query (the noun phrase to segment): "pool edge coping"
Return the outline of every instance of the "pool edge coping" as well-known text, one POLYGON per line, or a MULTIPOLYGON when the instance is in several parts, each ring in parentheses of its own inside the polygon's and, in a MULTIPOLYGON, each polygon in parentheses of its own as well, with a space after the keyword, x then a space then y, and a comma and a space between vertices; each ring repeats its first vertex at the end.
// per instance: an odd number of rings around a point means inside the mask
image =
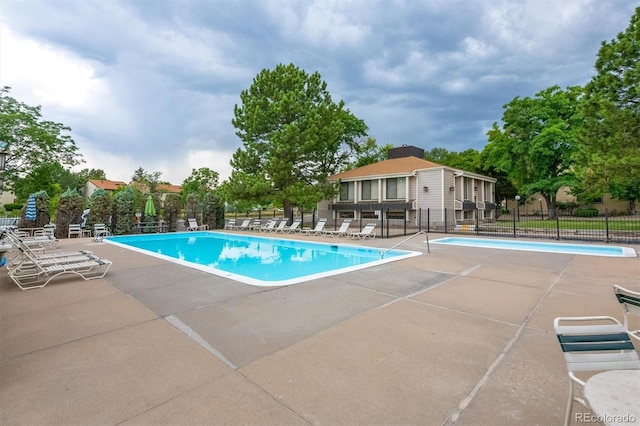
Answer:
MULTIPOLYGON (((285 280, 273 281, 260 280, 231 272, 224 271, 211 267, 149 251, 111 240, 112 237, 129 237, 144 236, 139 234, 104 237, 104 242, 119 247, 157 258, 214 275, 258 287, 284 287, 318 279, 342 274, 418 256, 424 254, 423 252, 408 250, 394 249, 394 251, 407 253, 402 255, 386 258, 382 255, 381 259, 357 265, 341 268, 326 272, 322 272, 285 280)), ((386 249, 382 248, 342 243, 330 243, 318 241, 308 241, 293 239, 240 234, 243 236, 269 240, 296 241, 328 246, 333 246, 337 245, 356 248, 363 248, 387 253, 386 249)), ((184 232, 170 233, 174 235, 189 235, 196 236, 200 234, 213 233, 232 236, 238 236, 239 234, 211 230, 212 231, 184 232)), ((149 234, 149 236, 162 234, 149 234)))

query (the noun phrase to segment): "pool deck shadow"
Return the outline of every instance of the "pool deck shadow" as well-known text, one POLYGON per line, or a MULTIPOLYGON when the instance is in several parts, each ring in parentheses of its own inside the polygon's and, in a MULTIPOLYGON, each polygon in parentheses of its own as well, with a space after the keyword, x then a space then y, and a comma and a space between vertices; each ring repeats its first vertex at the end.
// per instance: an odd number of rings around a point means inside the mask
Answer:
MULTIPOLYGON (((568 389, 566 369, 552 326, 554 317, 570 315, 610 315, 622 320, 622 311, 612 292, 613 283, 640 291, 640 258, 615 258, 433 245, 429 254, 423 238, 415 238, 398 248, 424 252, 420 256, 285 287, 254 287, 105 243, 96 244, 87 239, 62 240, 62 249, 87 249, 115 263, 105 278, 96 280, 56 279, 43 289, 21 291, 0 269, 0 423, 4 425, 67 424, 142 425, 248 424, 252 425, 319 424, 441 425, 562 424, 568 389)), ((281 237, 388 248, 402 240, 396 239, 366 241, 277 234, 281 237)), ((586 412, 576 405, 573 412, 586 412)))

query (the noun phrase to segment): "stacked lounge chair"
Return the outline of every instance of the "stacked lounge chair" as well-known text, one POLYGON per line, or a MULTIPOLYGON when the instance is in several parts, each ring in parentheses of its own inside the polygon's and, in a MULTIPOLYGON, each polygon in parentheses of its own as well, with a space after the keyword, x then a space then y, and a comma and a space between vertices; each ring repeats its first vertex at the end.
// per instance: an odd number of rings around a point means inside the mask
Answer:
POLYGON ((87 251, 62 252, 56 251, 46 252, 42 250, 34 251, 19 238, 9 231, 3 231, 0 236, 0 240, 7 240, 18 251, 6 265, 9 277, 23 290, 45 287, 54 277, 65 274, 75 274, 86 280, 104 277, 111 266, 112 262, 108 260, 99 258, 87 251))

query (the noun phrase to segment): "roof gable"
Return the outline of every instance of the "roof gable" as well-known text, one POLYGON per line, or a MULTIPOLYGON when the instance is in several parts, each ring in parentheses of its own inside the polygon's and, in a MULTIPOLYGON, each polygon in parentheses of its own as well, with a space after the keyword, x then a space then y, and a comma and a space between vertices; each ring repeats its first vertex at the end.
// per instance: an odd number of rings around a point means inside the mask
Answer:
POLYGON ((182 187, 178 185, 168 184, 158 184, 157 186, 157 190, 161 192, 173 193, 177 193, 181 192, 182 188, 182 187))
POLYGON ((376 176, 402 174, 410 174, 416 170, 428 168, 444 167, 439 164, 426 160, 415 157, 402 157, 404 158, 389 159, 333 175, 329 177, 329 180, 349 179, 360 178, 370 176, 376 176))
POLYGON ((106 190, 116 190, 127 185, 125 182, 119 181, 104 180, 94 179, 90 179, 89 182, 90 182, 95 186, 98 188, 106 190))

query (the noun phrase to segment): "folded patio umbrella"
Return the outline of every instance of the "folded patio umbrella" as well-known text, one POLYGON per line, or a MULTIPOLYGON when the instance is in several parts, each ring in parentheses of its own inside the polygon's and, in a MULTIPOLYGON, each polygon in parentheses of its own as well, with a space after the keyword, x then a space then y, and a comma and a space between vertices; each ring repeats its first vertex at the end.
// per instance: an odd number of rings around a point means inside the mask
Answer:
POLYGON ((149 195, 146 202, 145 207, 145 217, 151 216, 155 216, 156 214, 156 210, 154 205, 153 200, 151 195, 149 195))
POLYGON ((31 221, 35 221, 37 216, 36 211, 36 202, 35 195, 31 193, 28 199, 25 214, 25 219, 31 221))

